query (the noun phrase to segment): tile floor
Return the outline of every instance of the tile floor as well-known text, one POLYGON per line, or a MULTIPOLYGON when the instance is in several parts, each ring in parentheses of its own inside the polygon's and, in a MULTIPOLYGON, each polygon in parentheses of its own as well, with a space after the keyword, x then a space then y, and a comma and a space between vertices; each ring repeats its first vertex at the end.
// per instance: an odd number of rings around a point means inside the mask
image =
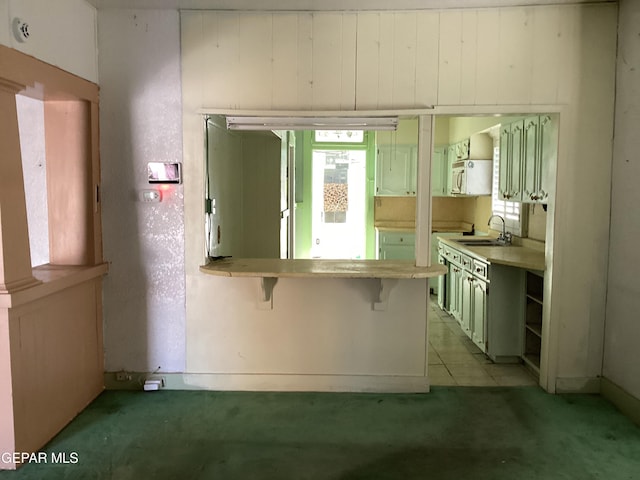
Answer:
POLYGON ((537 380, 523 364, 493 364, 466 335, 462 330, 455 319, 438 307, 436 298, 432 297, 430 302, 429 315, 429 374, 431 385, 440 386, 520 386, 537 385, 537 380))

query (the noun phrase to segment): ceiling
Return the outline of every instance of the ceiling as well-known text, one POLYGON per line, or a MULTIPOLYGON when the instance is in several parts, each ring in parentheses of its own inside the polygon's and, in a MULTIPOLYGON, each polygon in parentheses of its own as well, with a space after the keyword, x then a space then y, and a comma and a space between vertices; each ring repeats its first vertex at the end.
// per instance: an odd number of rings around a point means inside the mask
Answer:
POLYGON ((297 11, 338 11, 361 10, 403 10, 488 7, 563 4, 615 2, 617 0, 86 0, 99 9, 199 9, 222 10, 297 11))

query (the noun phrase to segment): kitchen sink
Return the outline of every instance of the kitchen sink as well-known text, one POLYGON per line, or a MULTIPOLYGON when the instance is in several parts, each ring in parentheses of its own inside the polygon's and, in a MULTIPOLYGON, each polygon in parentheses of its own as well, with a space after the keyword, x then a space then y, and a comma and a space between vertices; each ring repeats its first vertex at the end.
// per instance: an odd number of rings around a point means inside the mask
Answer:
POLYGON ((505 243, 501 242, 496 239, 492 238, 478 238, 476 239, 472 239, 456 240, 456 242, 462 245, 467 246, 505 246, 505 243))

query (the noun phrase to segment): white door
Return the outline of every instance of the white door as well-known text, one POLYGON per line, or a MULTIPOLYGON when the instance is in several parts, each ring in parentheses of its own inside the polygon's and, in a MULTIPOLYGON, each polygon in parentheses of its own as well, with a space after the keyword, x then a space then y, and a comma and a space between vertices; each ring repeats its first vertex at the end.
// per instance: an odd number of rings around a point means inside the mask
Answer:
POLYGON ((352 259, 365 258, 366 252, 366 210, 366 150, 312 150, 312 244, 311 253, 313 258, 340 259, 352 259))

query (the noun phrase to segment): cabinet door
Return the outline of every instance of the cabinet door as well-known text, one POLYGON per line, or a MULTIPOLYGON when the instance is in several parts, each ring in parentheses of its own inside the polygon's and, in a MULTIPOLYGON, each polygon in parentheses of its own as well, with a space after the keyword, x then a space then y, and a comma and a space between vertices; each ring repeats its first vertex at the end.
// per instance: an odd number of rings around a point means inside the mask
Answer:
POLYGON ((522 163, 524 143, 524 121, 522 121, 511 124, 511 153, 509 175, 509 200, 514 201, 521 201, 522 197, 522 168, 522 163))
MULTIPOLYGON (((418 150, 417 145, 415 146, 408 147, 408 151, 406 152, 408 164, 407 167, 407 178, 406 189, 407 195, 416 195, 417 189, 417 168, 418 150)), ((404 152, 402 155, 404 156, 404 152)))
POLYGON ((522 201, 525 203, 535 202, 537 199, 537 192, 540 184, 539 177, 541 173, 540 166, 539 117, 530 117, 524 120, 523 171, 524 169, 523 180, 523 190, 522 201))
POLYGON ((549 114, 538 117, 531 117, 525 120, 524 132, 523 179, 523 188, 522 201, 528 203, 547 203, 549 194, 549 183, 548 174, 550 165, 556 161, 557 149, 557 123, 549 114))
POLYGON ((376 193, 379 195, 396 195, 400 196, 415 195, 417 180, 417 147, 409 145, 383 145, 378 147, 378 152, 376 166, 376 193))
POLYGON ((449 290, 451 294, 449 306, 451 315, 459 322, 461 321, 462 309, 462 286, 463 282, 462 275, 462 269, 456 265, 450 264, 449 277, 450 277, 449 284, 449 290))
POLYGON ((472 336, 473 316, 473 287, 474 277, 469 272, 463 271, 462 275, 461 294, 461 320, 460 325, 463 331, 470 337, 472 336))
MULTIPOLYGON (((448 275, 442 275, 437 277, 438 286, 437 291, 437 303, 441 310, 447 310, 447 293, 446 284, 448 275)), ((445 258, 439 255, 437 264, 442 265, 446 264, 445 258)))
POLYGON ((386 245, 380 247, 380 259, 387 260, 411 260, 415 259, 415 245, 386 245))
POLYGON ((540 116, 539 127, 539 136, 540 142, 539 153, 539 171, 538 176, 539 184, 536 193, 537 201, 541 203, 547 203, 551 181, 549 177, 550 166, 557 162, 557 146, 558 124, 557 119, 549 115, 540 116))
POLYGON ((407 259, 411 260, 415 259, 415 233, 399 232, 380 232, 378 236, 379 254, 379 259, 390 260, 407 259))
POLYGON ((432 196, 446 196, 446 179, 445 172, 447 171, 446 166, 446 147, 438 147, 434 149, 432 160, 431 170, 432 196))
POLYGON ((457 160, 457 156, 455 147, 456 146, 452 145, 447 148, 446 181, 446 193, 449 197, 451 195, 452 187, 452 177, 451 173, 452 171, 453 165, 457 160))
POLYGON ((524 121, 519 121, 502 127, 500 135, 500 154, 499 177, 499 196, 502 200, 517 201, 521 201, 522 197, 522 164, 524 141, 524 121))
POLYGON ((508 200, 510 195, 509 184, 510 173, 509 170, 511 167, 511 134, 510 125, 502 125, 500 132, 500 149, 499 156, 500 154, 499 167, 499 188, 498 195, 501 200, 508 200))
POLYGON ((486 329, 487 303, 487 292, 486 283, 475 276, 472 285, 472 329, 471 340, 484 352, 486 352, 486 340, 487 336, 486 329))
POLYGON ((465 160, 469 159, 470 149, 470 141, 469 139, 465 139, 457 144, 457 154, 458 160, 465 160))

